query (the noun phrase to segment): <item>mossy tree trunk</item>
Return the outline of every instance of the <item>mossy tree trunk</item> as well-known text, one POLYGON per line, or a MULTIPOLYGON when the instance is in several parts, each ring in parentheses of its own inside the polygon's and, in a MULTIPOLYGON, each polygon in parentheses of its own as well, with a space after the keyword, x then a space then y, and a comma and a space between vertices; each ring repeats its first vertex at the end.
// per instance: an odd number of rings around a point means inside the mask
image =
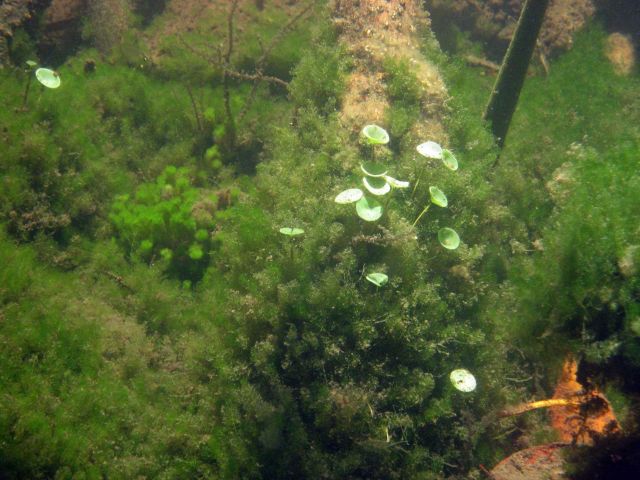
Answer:
POLYGON ((530 61, 549 2, 549 0, 526 0, 514 34, 506 53, 490 98, 484 114, 484 119, 488 121, 491 125, 492 132, 499 146, 503 147, 509 127, 526 75, 530 61))

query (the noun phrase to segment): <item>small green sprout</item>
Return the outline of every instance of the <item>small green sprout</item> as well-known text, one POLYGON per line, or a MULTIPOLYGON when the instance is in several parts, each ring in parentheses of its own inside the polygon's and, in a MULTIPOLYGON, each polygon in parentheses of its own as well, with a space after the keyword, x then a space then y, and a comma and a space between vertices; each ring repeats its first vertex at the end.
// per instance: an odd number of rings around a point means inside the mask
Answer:
POLYGON ((30 72, 35 69, 35 78, 45 87, 54 89, 59 87, 61 83, 60 77, 58 73, 50 69, 44 68, 40 68, 34 69, 37 67, 37 62, 27 59, 26 64, 29 70, 26 87, 23 95, 22 110, 26 112, 26 106, 32 80, 32 76, 30 72))
POLYGON ((193 260, 199 260, 204 256, 204 252, 201 245, 200 245, 196 243, 190 246, 188 252, 189 257, 193 260))
POLYGON ((438 235, 438 239, 441 245, 445 248, 450 250, 454 250, 458 248, 460 243, 460 239, 456 231, 450 228, 446 227, 439 230, 438 235))
POLYGON ((379 163, 373 162, 363 162, 360 166, 361 170, 369 177, 384 177, 387 173, 387 167, 379 163))
POLYGON ((198 229, 195 234, 196 241, 197 240, 203 242, 207 240, 209 238, 209 234, 206 229, 198 229))
MULTIPOLYGON (((458 170, 458 162, 453 153, 449 150, 441 147, 438 143, 431 141, 427 141, 417 146, 416 149, 419 154, 427 158, 441 160, 446 167, 453 171, 458 170)), ((412 198, 415 194, 417 187, 420 182, 424 168, 420 172, 420 173, 413 189, 412 198)))
POLYGON ((451 170, 455 172, 458 168, 458 162, 456 158, 452 152, 446 149, 443 149, 442 154, 442 160, 445 166, 451 170))
POLYGON ((458 390, 466 393, 474 391, 476 389, 477 383, 475 378, 473 374, 466 369, 455 369, 450 374, 450 380, 453 386, 458 390))
POLYGON ((391 186, 384 178, 376 177, 363 177, 362 181, 366 189, 372 194, 378 196, 383 196, 391 191, 391 186))
POLYGON ((279 229, 280 233, 291 238, 290 245, 290 258, 293 262, 294 254, 294 242, 295 238, 305 233, 304 229, 296 227, 284 227, 279 229))
POLYGON ((397 188, 401 189, 408 188, 411 184, 407 181, 403 181, 399 180, 387 175, 383 175, 385 176, 383 177, 392 188, 397 188))
MULTIPOLYGON (((362 179, 363 184, 367 192, 375 196, 383 196, 388 194, 392 189, 409 187, 409 182, 399 180, 387 175, 387 167, 375 161, 365 161, 360 164, 360 169, 365 175, 362 179)), ((344 204, 356 202, 356 211, 359 217, 366 221, 375 221, 379 219, 389 203, 390 198, 388 196, 384 206, 376 200, 365 195, 361 189, 356 188, 352 188, 339 193, 335 198, 335 203, 344 204)), ((362 133, 370 146, 380 145, 388 143, 389 139, 388 133, 382 128, 376 125, 368 125, 363 128, 362 133)))
POLYGON ((432 203, 443 208, 448 206, 448 201, 446 196, 438 187, 434 186, 429 186, 429 190, 432 203))
POLYGON ((383 206, 377 200, 364 196, 356 203, 356 211, 359 217, 366 221, 371 222, 378 220, 382 216, 383 210, 383 206))
POLYGON ((389 136, 386 130, 383 128, 373 124, 364 127, 362 131, 362 135, 364 136, 366 141, 371 145, 383 145, 389 143, 389 136))
POLYGON ((364 194, 363 191, 357 188, 351 188, 353 189, 348 189, 338 194, 335 198, 335 203, 342 204, 347 204, 356 202, 362 198, 364 194))
POLYGON ((279 232, 284 235, 292 237, 300 235, 304 233, 304 231, 302 228, 288 227, 284 227, 279 229, 279 232))
POLYGON ((140 244, 140 251, 146 254, 150 253, 153 247, 153 242, 148 239, 144 239, 140 244))
POLYGON ((388 283, 388 277, 387 275, 383 273, 375 272, 376 273, 371 273, 369 274, 365 277, 368 281, 372 283, 378 287, 381 287, 388 283))
MULTIPOLYGON (((434 186, 430 186, 429 189, 432 204, 442 207, 447 207, 448 201, 445 195, 441 190, 434 186)), ((430 204, 427 204, 425 207, 415 220, 411 226, 415 226, 425 213, 429 210, 430 204)))
POLYGON ((48 88, 53 89, 58 88, 61 84, 61 80, 59 74, 53 70, 46 68, 38 68, 35 72, 36 79, 43 85, 48 88))

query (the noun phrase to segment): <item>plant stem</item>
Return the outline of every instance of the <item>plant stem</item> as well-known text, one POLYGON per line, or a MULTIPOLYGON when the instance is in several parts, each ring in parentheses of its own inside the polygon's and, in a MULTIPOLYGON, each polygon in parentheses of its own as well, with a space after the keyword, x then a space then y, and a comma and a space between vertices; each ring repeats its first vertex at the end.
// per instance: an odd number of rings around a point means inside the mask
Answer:
POLYGON ((414 197, 418 187, 420 181, 424 172, 425 168, 424 167, 420 170, 420 174, 419 174, 414 186, 411 197, 412 201, 414 197))
POLYGON ((428 210, 430 208, 430 204, 428 204, 422 211, 418 216, 414 222, 413 221, 412 227, 416 227, 415 226, 421 218, 428 210))
POLYGON ((387 195, 387 198, 383 206, 383 212, 387 210, 387 207, 390 202, 391 196, 391 195, 393 192, 393 186, 391 190, 387 195))
POLYGON ((30 90, 30 86, 32 79, 32 72, 29 72, 28 79, 23 97, 22 109, 25 110, 29 91, 30 90))

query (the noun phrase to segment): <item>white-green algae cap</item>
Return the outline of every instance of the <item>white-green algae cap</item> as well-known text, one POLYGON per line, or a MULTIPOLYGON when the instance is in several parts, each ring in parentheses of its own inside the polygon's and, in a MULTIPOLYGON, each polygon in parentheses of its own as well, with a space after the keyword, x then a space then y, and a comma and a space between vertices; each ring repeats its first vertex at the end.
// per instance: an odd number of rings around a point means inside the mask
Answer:
POLYGON ((434 186, 430 186, 429 189, 431 200, 435 205, 442 207, 448 207, 448 201, 446 196, 438 187, 434 186))
POLYGON ((387 168, 383 165, 379 163, 375 162, 364 162, 359 165, 361 169, 367 176, 374 177, 381 177, 385 176, 387 172, 387 168))
POLYGON ((416 149, 419 154, 428 158, 437 159, 443 159, 443 150, 441 146, 437 143, 432 141, 427 141, 417 146, 416 149))
POLYGON ((61 83, 60 77, 58 73, 50 69, 46 68, 39 68, 35 71, 35 75, 38 81, 43 85, 48 88, 54 89, 59 87, 61 83))
POLYGON ((382 216, 383 210, 382 204, 376 200, 372 198, 368 198, 367 196, 363 196, 356 204, 356 211, 359 217, 366 221, 372 222, 378 220, 382 216))
POLYGON ((371 273, 366 276, 366 279, 378 287, 381 287, 388 283, 388 277, 387 275, 383 273, 375 272, 376 273, 371 273))
POLYGON ((387 144, 389 141, 389 135, 385 129, 375 124, 371 124, 364 127, 362 131, 362 135, 364 136, 368 143, 373 144, 387 144))
POLYGON ((441 245, 445 248, 451 250, 457 249, 460 243, 460 239, 456 231, 450 228, 446 227, 439 230, 438 235, 438 239, 441 245))
POLYGON ((368 191, 374 195, 381 196, 385 195, 390 192, 391 188, 390 184, 383 178, 375 177, 363 177, 363 183, 365 187, 368 191))
POLYGON ((304 229, 299 228, 284 227, 279 229, 279 233, 289 236, 296 236, 300 235, 304 233, 304 229))
POLYGON ((383 175, 385 176, 383 177, 391 187, 396 188, 408 188, 410 184, 408 181, 401 181, 387 175, 383 175))
POLYGON ((453 386, 458 390, 466 393, 474 391, 476 389, 477 383, 475 378, 473 374, 466 369, 455 369, 450 374, 450 380, 453 386))
POLYGON ((445 166, 451 170, 455 172, 458 168, 458 162, 456 158, 452 152, 446 149, 442 149, 442 160, 445 166))
POLYGON ((353 189, 348 189, 340 193, 336 196, 334 201, 339 204, 347 204, 356 202, 362 198, 364 194, 363 191, 357 188, 351 188, 353 189))

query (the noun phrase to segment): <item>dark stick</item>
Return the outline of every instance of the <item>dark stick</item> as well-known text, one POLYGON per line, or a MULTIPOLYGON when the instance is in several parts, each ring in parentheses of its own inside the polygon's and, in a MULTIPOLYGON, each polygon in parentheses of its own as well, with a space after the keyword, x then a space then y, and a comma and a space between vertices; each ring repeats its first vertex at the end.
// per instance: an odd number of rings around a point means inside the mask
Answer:
POLYGON ((28 79, 23 98, 22 110, 26 110, 26 107, 28 95, 30 89, 30 85, 32 81, 32 76, 33 74, 30 70, 28 77, 28 79))
POLYGON ((202 122, 200 117, 200 113, 195 100, 193 94, 191 87, 187 84, 186 87, 192 106, 197 126, 198 131, 203 131, 203 129, 202 122))
POLYGON ((519 20, 501 67, 489 101, 483 116, 491 125, 492 132, 499 146, 503 147, 512 116, 516 108, 521 89, 524 82, 530 61, 549 1, 550 0, 526 0, 519 20))
POLYGON ((231 108, 230 93, 230 74, 229 76, 230 61, 234 45, 234 16, 238 6, 238 0, 233 0, 230 9, 228 17, 228 29, 227 48, 223 60, 223 90, 224 104, 227 122, 226 127, 227 145, 230 146, 235 144, 235 124, 231 108))

